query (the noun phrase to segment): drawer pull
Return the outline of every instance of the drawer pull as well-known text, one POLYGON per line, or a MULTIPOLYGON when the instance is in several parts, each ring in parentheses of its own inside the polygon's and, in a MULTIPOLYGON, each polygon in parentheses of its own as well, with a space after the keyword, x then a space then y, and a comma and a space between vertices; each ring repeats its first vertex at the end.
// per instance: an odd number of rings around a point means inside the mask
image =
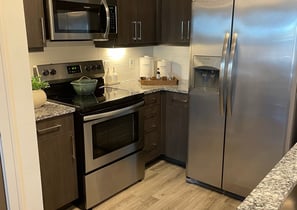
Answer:
POLYGON ((72 135, 71 137, 72 151, 72 157, 74 161, 76 158, 76 153, 74 139, 72 135))
POLYGON ((177 102, 184 103, 188 103, 188 99, 182 99, 172 98, 172 102, 177 102))
POLYGON ((37 132, 39 134, 44 134, 58 131, 62 126, 63 125, 58 125, 60 124, 47 128, 43 129, 38 129, 37 132))
POLYGON ((152 98, 151 101, 152 102, 154 103, 158 101, 157 100, 156 98, 152 98))

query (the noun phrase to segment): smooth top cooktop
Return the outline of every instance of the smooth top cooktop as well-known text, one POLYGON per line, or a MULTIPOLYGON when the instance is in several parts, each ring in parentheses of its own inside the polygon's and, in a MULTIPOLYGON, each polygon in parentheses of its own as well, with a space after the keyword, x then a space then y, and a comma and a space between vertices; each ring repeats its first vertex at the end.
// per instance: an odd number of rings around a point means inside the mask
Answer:
POLYGON ((83 113, 90 112, 97 112, 106 111, 106 109, 111 109, 116 106, 122 106, 128 103, 132 103, 138 101, 143 100, 143 93, 131 93, 130 91, 116 88, 108 87, 98 87, 94 93, 90 95, 82 96, 76 94, 70 86, 68 90, 64 85, 64 90, 62 93, 60 90, 59 94, 53 94, 48 91, 48 99, 54 101, 67 105, 74 107, 79 111, 83 113))

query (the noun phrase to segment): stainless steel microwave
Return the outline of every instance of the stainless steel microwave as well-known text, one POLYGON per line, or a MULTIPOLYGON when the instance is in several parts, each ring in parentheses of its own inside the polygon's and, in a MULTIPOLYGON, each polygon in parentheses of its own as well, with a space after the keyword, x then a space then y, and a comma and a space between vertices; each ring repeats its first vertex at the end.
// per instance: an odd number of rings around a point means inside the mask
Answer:
POLYGON ((107 41, 111 38, 115 37, 117 33, 117 11, 116 0, 46 0, 46 4, 47 20, 49 35, 50 40, 84 40, 107 41))

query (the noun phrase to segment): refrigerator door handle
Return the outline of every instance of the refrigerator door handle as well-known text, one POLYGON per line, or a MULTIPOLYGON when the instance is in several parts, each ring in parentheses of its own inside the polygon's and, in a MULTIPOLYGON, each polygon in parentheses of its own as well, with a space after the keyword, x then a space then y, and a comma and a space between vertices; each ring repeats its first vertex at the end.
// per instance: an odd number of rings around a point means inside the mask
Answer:
POLYGON ((233 115, 232 114, 232 77, 234 61, 235 54, 236 50, 238 34, 237 33, 233 33, 235 34, 232 34, 232 41, 231 46, 230 57, 228 65, 227 78, 227 85, 228 83, 227 92, 227 111, 229 116, 233 115))
POLYGON ((225 74, 225 70, 227 59, 227 54, 229 50, 230 33, 226 33, 225 36, 222 51, 222 56, 220 66, 219 86, 219 109, 221 115, 223 116, 225 113, 225 101, 224 92, 225 74))

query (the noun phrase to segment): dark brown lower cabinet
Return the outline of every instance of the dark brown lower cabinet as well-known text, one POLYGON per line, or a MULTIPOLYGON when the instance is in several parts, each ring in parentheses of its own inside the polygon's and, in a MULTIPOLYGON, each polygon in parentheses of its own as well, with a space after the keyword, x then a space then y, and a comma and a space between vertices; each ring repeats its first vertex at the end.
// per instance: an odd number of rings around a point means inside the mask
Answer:
POLYGON ((165 118, 165 156, 169 158, 177 161, 182 164, 186 164, 187 154, 188 128, 188 94, 170 92, 166 92, 165 97, 166 97, 165 118))
POLYGON ((40 164, 42 188, 44 208, 44 210, 53 210, 65 206, 78 198, 77 175, 75 147, 74 135, 73 114, 69 114, 60 116, 40 121, 37 122, 38 143, 40 164))
POLYGON ((152 93, 144 96, 145 103, 144 112, 144 159, 145 163, 147 163, 153 160, 159 156, 161 155, 162 151, 161 130, 161 96, 160 92, 156 92, 158 93, 152 93))
POLYGON ((5 190, 4 186, 3 173, 2 166, 1 157, 0 159, 0 210, 5 210, 7 209, 6 202, 5 190))

